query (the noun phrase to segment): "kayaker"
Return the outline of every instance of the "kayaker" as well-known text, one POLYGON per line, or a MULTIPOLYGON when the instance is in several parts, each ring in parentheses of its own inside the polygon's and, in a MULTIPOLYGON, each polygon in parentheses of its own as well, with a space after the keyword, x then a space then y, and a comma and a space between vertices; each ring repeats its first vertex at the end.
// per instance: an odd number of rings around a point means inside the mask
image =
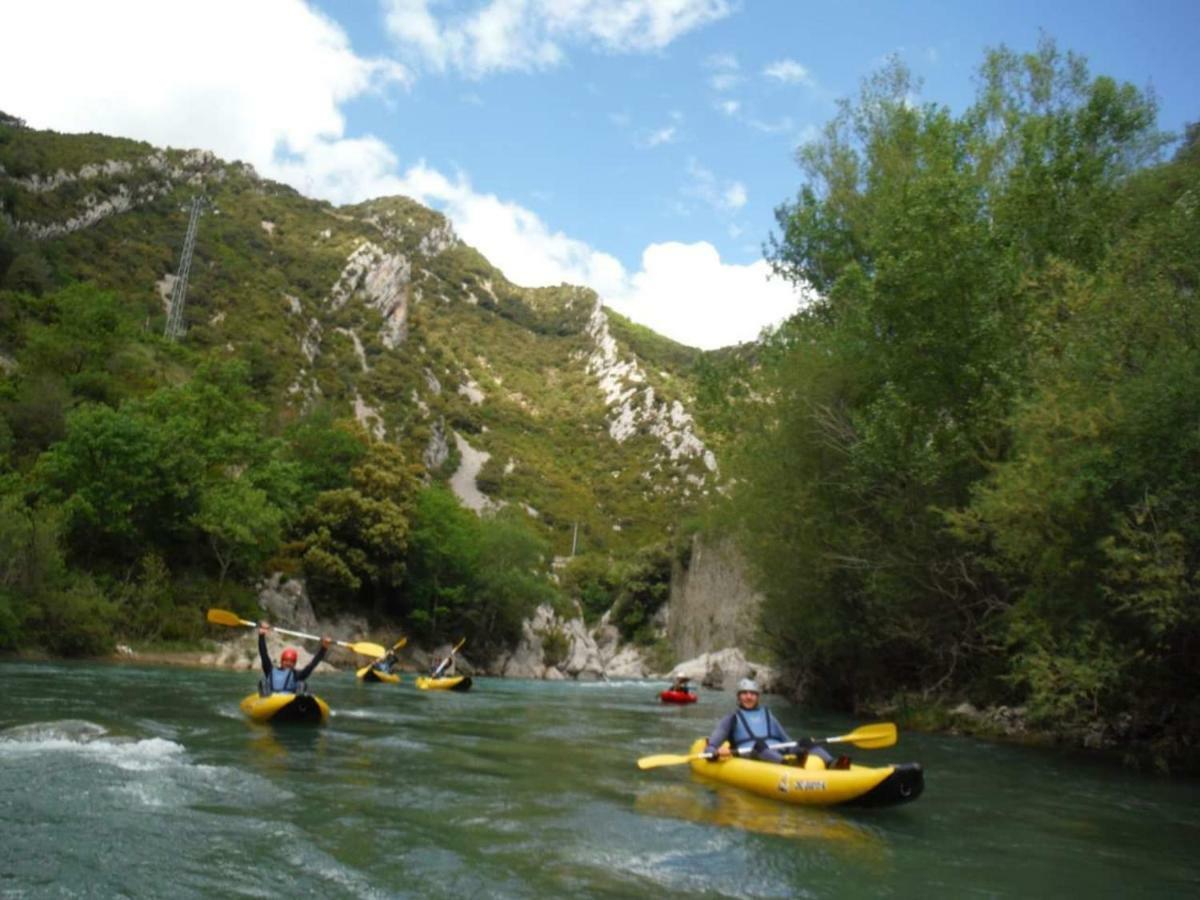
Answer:
MULTIPOLYGON (((737 700, 738 706, 734 711, 722 718, 708 739, 704 752, 725 760, 733 755, 731 744, 741 755, 768 762, 783 763, 784 754, 768 746, 773 743, 793 743, 792 739, 766 707, 759 704, 760 690, 758 684, 750 678, 744 678, 738 683, 737 700)), ((827 767, 834 763, 834 757, 823 747, 806 742, 797 742, 796 747, 822 758, 827 767)))
POLYGON ((373 663, 372 668, 380 672, 387 674, 391 674, 399 660, 393 648, 382 658, 373 663))
POLYGON ((437 663, 431 670, 431 677, 436 679, 444 675, 449 676, 453 662, 453 655, 448 655, 437 663))
POLYGON ((321 647, 309 663, 302 670, 296 671, 297 651, 291 647, 286 647, 281 653, 279 667, 273 666, 267 649, 265 637, 270 630, 270 624, 264 621, 259 623, 258 634, 258 645, 264 678, 260 685, 260 692, 265 696, 275 693, 303 693, 306 688, 305 682, 325 656, 332 639, 328 636, 321 637, 321 647))
POLYGON ((669 690, 673 692, 688 693, 693 693, 694 689, 690 684, 690 677, 686 676, 676 676, 669 690))

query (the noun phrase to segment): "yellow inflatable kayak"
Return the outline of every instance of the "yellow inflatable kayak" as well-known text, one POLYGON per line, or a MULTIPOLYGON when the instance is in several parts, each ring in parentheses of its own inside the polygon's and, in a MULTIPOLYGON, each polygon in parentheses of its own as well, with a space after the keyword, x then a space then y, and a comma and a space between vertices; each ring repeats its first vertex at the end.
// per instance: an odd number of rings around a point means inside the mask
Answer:
POLYGON ((401 680, 401 676, 396 673, 389 673, 381 671, 369 665, 356 671, 356 677, 361 681, 365 683, 378 682, 393 684, 398 684, 401 680))
MULTIPOLYGON (((738 787, 756 794, 799 805, 825 805, 846 804, 864 806, 894 805, 915 800, 924 789, 923 770, 918 763, 897 764, 878 767, 852 765, 846 769, 827 769, 819 757, 808 754, 803 767, 771 763, 735 757, 718 762, 701 758, 691 760, 689 764, 693 772, 700 776, 738 787)), ((692 745, 690 753, 694 755, 704 751, 705 741, 701 738, 692 745)))
POLYGON ((466 691, 470 689, 473 680, 468 676, 459 676, 436 678, 421 676, 416 679, 417 688, 423 690, 437 690, 466 691))
POLYGON ((325 724, 330 716, 330 707, 317 696, 308 694, 276 693, 266 696, 255 693, 244 698, 239 705, 243 713, 255 722, 325 724))

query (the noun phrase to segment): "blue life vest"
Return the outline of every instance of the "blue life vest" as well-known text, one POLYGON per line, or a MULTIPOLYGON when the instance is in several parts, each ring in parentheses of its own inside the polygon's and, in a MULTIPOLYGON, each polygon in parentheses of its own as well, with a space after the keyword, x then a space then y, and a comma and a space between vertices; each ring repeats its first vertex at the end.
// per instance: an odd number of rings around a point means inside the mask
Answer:
POLYGON ((737 709, 730 738, 731 744, 739 751, 751 749, 760 741, 783 741, 784 737, 780 728, 769 711, 764 706, 751 710, 737 709))
POLYGON ((297 687, 297 681, 294 668, 277 668, 272 668, 270 676, 269 685, 271 693, 296 693, 297 687))

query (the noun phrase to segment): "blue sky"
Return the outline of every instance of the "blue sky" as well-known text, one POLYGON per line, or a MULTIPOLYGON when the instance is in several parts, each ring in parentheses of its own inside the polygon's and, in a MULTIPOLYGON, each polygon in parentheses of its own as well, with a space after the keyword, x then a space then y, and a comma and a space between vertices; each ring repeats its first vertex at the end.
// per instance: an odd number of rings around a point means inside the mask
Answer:
POLYGON ((990 45, 1033 50, 1042 32, 1088 58, 1093 71, 1156 90, 1162 128, 1176 131, 1199 116, 1194 58, 1200 32, 1200 3, 1178 0, 1063 2, 803 2, 799 0, 258 0, 218 0, 191 6, 141 0, 46 0, 4 13, 16 40, 0 59, 0 109, 60 131, 99 130, 175 146, 198 146, 253 163, 261 173, 337 203, 402 192, 448 213, 459 233, 520 284, 586 283, 612 307, 684 343, 710 347, 748 339, 795 308, 799 298, 792 287, 768 278, 760 248, 773 226, 773 209, 793 195, 801 182, 793 153, 889 55, 897 55, 925 81, 921 97, 961 111, 973 99, 973 74, 990 45))

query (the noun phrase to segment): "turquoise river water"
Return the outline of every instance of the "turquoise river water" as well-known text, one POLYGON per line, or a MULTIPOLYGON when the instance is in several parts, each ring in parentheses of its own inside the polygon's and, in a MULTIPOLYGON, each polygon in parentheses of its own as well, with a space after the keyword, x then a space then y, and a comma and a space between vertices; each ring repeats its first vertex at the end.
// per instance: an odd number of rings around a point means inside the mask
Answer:
MULTIPOLYGON (((1093 760, 957 737, 903 734, 893 749, 853 752, 861 763, 920 760, 926 767, 926 793, 905 807, 861 811, 795 808, 695 778, 686 765, 639 772, 635 759, 653 753, 681 753, 732 706, 733 697, 708 691, 690 708, 661 706, 653 682, 565 683, 478 679, 469 694, 419 692, 410 685, 357 684, 351 673, 315 676, 310 685, 334 708, 330 725, 321 729, 257 727, 241 717, 237 702, 254 687, 254 674, 128 665, 10 662, 0 667, 0 898, 37 897, 754 897, 1200 897, 1200 785, 1133 773, 1093 760)), ((808 714, 775 697, 767 700, 792 735, 837 734, 862 723, 808 714)))

